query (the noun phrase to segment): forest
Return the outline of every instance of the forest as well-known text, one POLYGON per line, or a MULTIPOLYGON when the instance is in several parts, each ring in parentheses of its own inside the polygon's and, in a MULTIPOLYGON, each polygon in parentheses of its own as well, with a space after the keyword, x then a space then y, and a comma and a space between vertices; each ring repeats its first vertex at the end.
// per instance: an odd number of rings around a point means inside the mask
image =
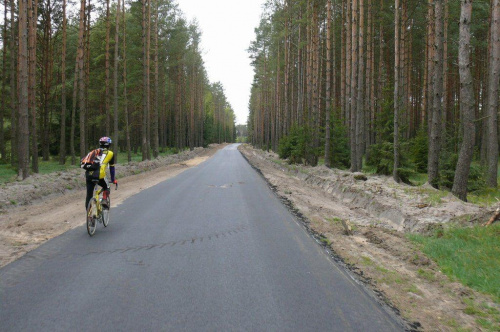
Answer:
POLYGON ((21 180, 39 171, 39 162, 53 159, 62 164, 69 163, 73 165, 91 149, 96 148, 99 137, 108 136, 112 138, 115 152, 121 162, 130 161, 132 154, 142 154, 142 160, 154 158, 167 149, 180 150, 235 140, 235 116, 221 82, 209 82, 200 47, 201 33, 196 21, 188 22, 174 0, 146 0, 136 1, 114 0, 3 0, 0 64, 1 68, 0 105, 0 163, 14 169, 21 180))
POLYGON ((423 176, 428 184, 436 188, 449 190, 462 200, 467 200, 467 193, 487 187, 498 193, 498 170, 499 140, 498 129, 500 57, 500 0, 393 0, 271 0, 266 2, 261 21, 249 48, 255 73, 249 105, 250 111, 248 122, 249 139, 252 144, 266 150, 272 150, 290 162, 315 166, 319 163, 356 172, 368 170, 379 174, 392 175, 397 182, 413 183, 415 177, 423 176))

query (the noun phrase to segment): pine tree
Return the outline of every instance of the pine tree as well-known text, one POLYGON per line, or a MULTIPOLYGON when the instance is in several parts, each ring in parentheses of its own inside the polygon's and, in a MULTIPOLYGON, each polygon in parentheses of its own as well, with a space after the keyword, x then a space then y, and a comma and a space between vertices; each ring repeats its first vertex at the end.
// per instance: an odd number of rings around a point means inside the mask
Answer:
POLYGON ((62 6, 63 15, 62 30, 63 28, 62 37, 61 74, 61 122, 60 136, 59 155, 59 163, 64 166, 66 159, 66 55, 67 31, 66 8, 66 0, 63 0, 63 8, 62 6))
MULTIPOLYGON (((114 90, 114 106, 113 137, 113 141, 115 146, 119 146, 119 137, 118 120, 119 116, 118 107, 118 75, 119 53, 119 31, 120 9, 120 0, 116 0, 117 5, 115 21, 115 34, 114 57, 114 68, 113 72, 114 90)), ((115 149, 115 163, 118 159, 118 149, 115 149)))
POLYGON ((488 132, 487 161, 488 168, 487 175, 487 186, 497 189, 498 183, 497 177, 499 152, 498 135, 498 118, 500 63, 500 0, 492 0, 491 13, 490 36, 489 42, 491 47, 488 69, 488 93, 487 116, 488 114, 487 127, 488 132))
POLYGON ((474 149, 475 132, 474 95, 470 61, 470 40, 471 38, 470 27, 472 12, 472 0, 462 0, 461 5, 459 51, 460 87, 460 110, 462 114, 461 118, 463 122, 463 138, 453 184, 452 193, 462 200, 467 202, 467 186, 474 149))
POLYGON ((400 103, 400 58, 400 0, 395 0, 395 22, 394 26, 395 32, 395 48, 394 52, 395 56, 394 73, 394 143, 393 141, 394 149, 394 153, 393 176, 394 181, 400 182, 400 178, 398 173, 399 163, 399 125, 400 103))
POLYGON ((19 135, 18 140, 18 151, 19 163, 18 174, 19 178, 26 179, 29 175, 29 120, 28 87, 29 83, 28 68, 29 57, 28 50, 28 20, 29 0, 19 0, 19 51, 19 77, 18 96, 19 100, 18 117, 18 131, 19 135))
POLYGON ((436 188, 438 187, 439 177, 439 159, 441 147, 441 133, 442 129, 441 125, 442 113, 443 72, 443 0, 435 0, 435 21, 435 28, 434 61, 434 80, 432 115, 432 119, 429 144, 428 171, 428 181, 430 185, 436 188))

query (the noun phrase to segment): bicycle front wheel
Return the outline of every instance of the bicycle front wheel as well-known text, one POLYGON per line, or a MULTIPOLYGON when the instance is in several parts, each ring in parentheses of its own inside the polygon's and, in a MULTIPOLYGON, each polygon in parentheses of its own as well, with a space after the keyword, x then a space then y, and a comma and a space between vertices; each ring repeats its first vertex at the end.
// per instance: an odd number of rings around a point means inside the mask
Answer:
POLYGON ((107 203, 104 207, 103 205, 102 213, 101 217, 102 217, 103 226, 106 227, 108 226, 109 222, 110 204, 110 197, 108 197, 107 199, 107 203))
POLYGON ((97 203, 95 199, 96 198, 92 198, 89 203, 87 210, 87 220, 86 225, 89 236, 92 236, 95 232, 97 225, 96 226, 97 212, 97 203))

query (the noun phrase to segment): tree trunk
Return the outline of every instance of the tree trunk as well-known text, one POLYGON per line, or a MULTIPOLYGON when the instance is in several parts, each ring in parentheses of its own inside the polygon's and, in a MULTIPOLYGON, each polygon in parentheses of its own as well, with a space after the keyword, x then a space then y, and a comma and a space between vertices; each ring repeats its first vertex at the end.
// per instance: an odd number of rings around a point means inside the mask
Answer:
POLYGON ((435 0, 435 42, 434 47, 435 51, 434 58, 434 91, 432 113, 432 118, 430 138, 429 143, 428 166, 428 183, 435 188, 438 188, 439 176, 439 168, 440 144, 441 137, 442 101, 443 79, 443 0, 435 0))
POLYGON ((85 76, 84 69, 84 60, 85 24, 85 18, 86 0, 80 0, 80 18, 79 29, 78 52, 78 66, 79 70, 78 81, 79 108, 80 136, 80 158, 84 158, 86 151, 85 127, 86 111, 85 91, 84 80, 85 76))
POLYGON ((448 61, 448 31, 449 11, 448 0, 443 0, 444 10, 443 35, 443 82, 442 105, 442 126, 440 147, 445 145, 447 125, 448 120, 452 120, 451 116, 447 113, 451 111, 449 105, 449 86, 448 82, 449 78, 448 61))
POLYGON ((330 158, 331 158, 330 153, 330 134, 330 125, 331 103, 331 44, 332 8, 332 4, 331 0, 327 0, 327 19, 326 42, 326 99, 325 112, 326 116, 325 131, 325 167, 331 167, 330 158))
POLYGON ((142 26, 143 60, 143 97, 142 104, 143 108, 142 127, 142 160, 146 160, 148 147, 147 140, 147 119, 149 112, 147 108, 149 104, 148 102, 149 94, 147 89, 148 81, 148 75, 149 69, 147 59, 147 43, 146 36, 147 38, 146 15, 146 9, 148 0, 142 0, 142 26))
POLYGON ((75 141, 76 119, 77 94, 78 86, 79 64, 79 56, 77 53, 75 64, 74 78, 73 87, 73 100, 71 117, 70 140, 70 146, 71 162, 72 166, 76 164, 75 141))
MULTIPOLYGON (((82 86, 84 91, 84 106, 83 106, 85 110, 84 115, 84 126, 86 131, 84 145, 85 143, 85 148, 83 152, 85 156, 88 145, 87 138, 91 136, 91 127, 87 126, 88 113, 89 107, 88 107, 90 92, 90 69, 91 45, 90 41, 91 21, 91 12, 92 8, 91 4, 91 0, 88 1, 86 8, 87 12, 85 18, 85 50, 84 65, 81 67, 84 68, 84 82, 82 86)), ((94 115, 91 112, 90 115, 94 115)), ((95 144, 93 142, 91 144, 95 144)))
POLYGON ((358 63, 358 22, 357 18, 358 14, 357 0, 352 0, 351 21, 351 35, 352 41, 351 50, 352 56, 350 88, 348 105, 350 105, 350 139, 351 161, 351 171, 355 172, 359 171, 357 163, 356 134, 356 124, 358 112, 357 111, 357 85, 358 63))
POLYGON ((395 41, 394 46, 395 50, 394 79, 394 136, 393 147, 394 151, 393 178, 395 182, 400 182, 400 178, 398 173, 399 163, 399 124, 400 102, 400 93, 399 89, 400 85, 400 0, 395 0, 395 41))
POLYGON ((8 25, 7 15, 8 9, 7 11, 8 4, 7 0, 4 0, 4 23, 2 33, 2 41, 3 45, 2 49, 2 84, 1 93, 0 100, 1 98, 0 107, 0 160, 5 162, 6 154, 5 144, 4 137, 4 115, 6 112, 6 101, 5 103, 6 95, 6 90, 7 72, 6 68, 7 46, 7 23, 8 25))
POLYGON ((345 51, 346 55, 345 84, 344 104, 345 124, 349 131, 349 141, 351 142, 352 138, 351 134, 351 105, 352 101, 351 86, 351 80, 353 60, 353 52, 352 47, 353 43, 352 26, 352 9, 351 11, 352 2, 348 0, 345 5, 346 17, 346 22, 345 26, 346 34, 346 46, 345 51))
POLYGON ((11 113, 11 166, 16 169, 18 168, 18 152, 16 148, 12 148, 18 146, 18 124, 17 113, 18 109, 17 98, 16 93, 18 92, 16 72, 17 65, 16 60, 17 59, 16 54, 15 47, 16 35, 14 27, 15 25, 15 19, 14 15, 15 7, 14 0, 10 0, 10 15, 11 37, 9 43, 10 47, 10 69, 11 113))
POLYGON ((117 5, 115 21, 115 34, 114 57, 114 70, 113 74, 114 84, 114 113, 113 140, 114 144, 117 148, 114 151, 115 161, 116 163, 118 159, 119 145, 118 117, 118 74, 119 52, 119 29, 120 7, 120 1, 122 0, 117 0, 117 5))
POLYGON ((61 94, 61 129, 60 134, 59 163, 64 166, 66 158, 66 45, 67 31, 66 8, 66 0, 63 0, 62 11, 63 11, 62 34, 62 50, 61 73, 61 83, 62 87, 61 94))
POLYGON ((319 140, 320 107, 319 106, 320 102, 319 93, 321 84, 320 71, 320 46, 319 35, 318 12, 317 3, 314 1, 312 5, 313 15, 313 19, 311 27, 312 29, 312 61, 312 71, 313 69, 312 78, 312 97, 313 105, 312 103, 313 120, 312 125, 313 133, 312 144, 313 150, 311 152, 310 166, 316 166, 318 162, 318 155, 316 151, 320 147, 319 140))
POLYGON ((364 0, 359 0, 359 15, 358 54, 359 54, 357 91, 356 106, 356 121, 355 126, 356 136, 355 159, 356 171, 360 171, 362 168, 362 163, 364 140, 364 119, 365 115, 364 104, 364 71, 365 67, 364 44, 364 0))
POLYGON ((346 1, 342 0, 341 3, 342 8, 341 13, 342 11, 341 22, 341 39, 340 43, 341 53, 340 77, 341 81, 340 86, 340 104, 342 120, 345 121, 346 115, 345 116, 346 102, 346 75, 347 71, 346 48, 347 41, 346 20, 346 1))
POLYGON ((427 61, 426 63, 428 75, 427 86, 427 125, 429 137, 431 132, 433 115, 434 89, 434 85, 435 71, 434 73, 435 64, 434 60, 436 51, 435 48, 436 37, 435 28, 435 21, 434 0, 428 0, 428 9, 427 40, 428 48, 427 61))
POLYGON ((147 100, 146 98, 147 106, 147 116, 146 114, 147 122, 147 137, 146 135, 147 141, 147 159, 150 160, 151 158, 151 150, 150 152, 151 144, 151 104, 150 71, 151 67, 150 66, 150 54, 151 46, 150 48, 151 40, 151 0, 147 0, 147 34, 146 39, 147 37, 146 56, 146 63, 147 71, 146 88, 147 100))
MULTIPOLYGON (((383 27, 383 23, 381 18, 379 18, 379 40, 380 38, 379 47, 379 52, 378 81, 378 95, 377 114, 381 114, 382 110, 382 105, 384 97, 384 92, 387 80, 388 73, 387 72, 387 68, 384 60, 385 54, 385 40, 383 27)), ((380 0, 380 12, 384 11, 383 8, 384 1, 380 0)), ((374 137, 374 142, 378 142, 380 139, 380 133, 374 137)))
POLYGON ((28 0, 28 76, 29 74, 28 83, 28 112, 31 117, 31 135, 32 169, 34 173, 38 173, 38 142, 37 125, 36 80, 37 54, 36 50, 37 46, 37 40, 36 36, 37 28, 37 18, 38 0, 28 0))
POLYGON ((106 29, 105 52, 105 94, 104 99, 105 109, 106 129, 105 136, 111 136, 111 118, 109 101, 110 93, 110 54, 109 50, 110 46, 110 13, 109 4, 110 0, 106 0, 106 29))
POLYGON ((127 66, 126 49, 127 51, 126 42, 126 19, 125 0, 123 0, 122 5, 123 31, 123 85, 124 113, 125 122, 126 138, 127 161, 129 162, 132 160, 131 155, 131 145, 129 115, 128 107, 127 88, 127 66))
POLYGON ((474 96, 471 71, 470 54, 470 26, 472 10, 472 0, 461 0, 461 9, 459 39, 459 52, 458 56, 460 76, 460 107, 463 130, 462 144, 456 169, 452 191, 452 193, 463 201, 467 201, 467 184, 474 150, 475 132, 474 96))
POLYGON ((372 19, 373 15, 372 11, 373 9, 371 0, 367 0, 367 19, 366 42, 366 52, 367 56, 365 76, 365 80, 366 84, 364 102, 364 125, 365 131, 363 137, 364 143, 362 149, 363 154, 367 151, 370 144, 371 132, 371 121, 374 108, 372 105, 373 98, 372 94, 373 84, 372 80, 374 76, 373 75, 373 47, 374 45, 372 37, 373 35, 373 21, 372 19))
MULTIPOLYGON (((40 129, 42 155, 43 161, 48 161, 50 157, 50 133, 51 123, 50 118, 52 111, 50 105, 52 99, 52 95, 51 91, 53 78, 53 65, 54 59, 52 47, 52 7, 51 0, 47 0, 42 3, 41 24, 43 28, 43 32, 41 40, 42 42, 40 46, 41 52, 41 62, 38 66, 40 69, 40 91, 39 95, 40 105, 38 117, 40 129)), ((35 65, 37 64, 35 58, 35 65)))
POLYGON ((19 68, 18 72, 19 77, 18 96, 19 100, 18 117, 18 131, 19 135, 18 140, 18 153, 19 161, 18 176, 23 179, 26 179, 29 175, 29 136, 28 87, 29 83, 28 70, 28 16, 29 4, 28 0, 19 0, 18 5, 19 3, 19 48, 18 52, 19 58, 19 68))
POLYGON ((290 60, 291 56, 291 38, 290 27, 291 13, 290 0, 286 0, 285 3, 286 8, 285 35, 285 53, 284 57, 285 59, 284 88, 284 112, 285 116, 284 123, 284 136, 289 134, 292 121, 292 114, 290 104, 291 106, 289 95, 291 89, 290 84, 290 78, 291 64, 290 60))
POLYGON ((487 173, 487 187, 497 188, 498 184, 498 160, 499 156, 498 145, 498 110, 499 88, 500 66, 500 0, 492 0, 490 35, 490 43, 491 51, 489 61, 488 93, 487 116, 488 114, 487 126, 488 136, 487 159, 488 170, 487 173))
POLYGON ((152 128, 153 134, 152 141, 153 157, 156 158, 159 156, 159 124, 158 126, 159 112, 158 108, 159 106, 159 73, 158 52, 159 54, 158 37, 159 33, 158 26, 158 21, 159 17, 158 10, 159 12, 158 0, 155 0, 155 20, 154 43, 154 47, 155 51, 154 56, 154 95, 155 97, 154 102, 153 119, 153 124, 152 128))

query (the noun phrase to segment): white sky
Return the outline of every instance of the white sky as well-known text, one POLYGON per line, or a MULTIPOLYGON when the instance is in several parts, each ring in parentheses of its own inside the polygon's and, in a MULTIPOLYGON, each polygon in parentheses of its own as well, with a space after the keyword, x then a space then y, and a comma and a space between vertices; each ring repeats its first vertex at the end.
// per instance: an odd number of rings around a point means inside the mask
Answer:
POLYGON ((247 52, 251 41, 255 39, 254 29, 258 26, 261 14, 261 7, 265 0, 176 0, 189 22, 196 18, 202 34, 201 39, 202 55, 209 78, 211 83, 220 81, 224 87, 226 96, 236 115, 236 124, 246 124, 248 113, 248 105, 253 77, 253 68, 247 52))

